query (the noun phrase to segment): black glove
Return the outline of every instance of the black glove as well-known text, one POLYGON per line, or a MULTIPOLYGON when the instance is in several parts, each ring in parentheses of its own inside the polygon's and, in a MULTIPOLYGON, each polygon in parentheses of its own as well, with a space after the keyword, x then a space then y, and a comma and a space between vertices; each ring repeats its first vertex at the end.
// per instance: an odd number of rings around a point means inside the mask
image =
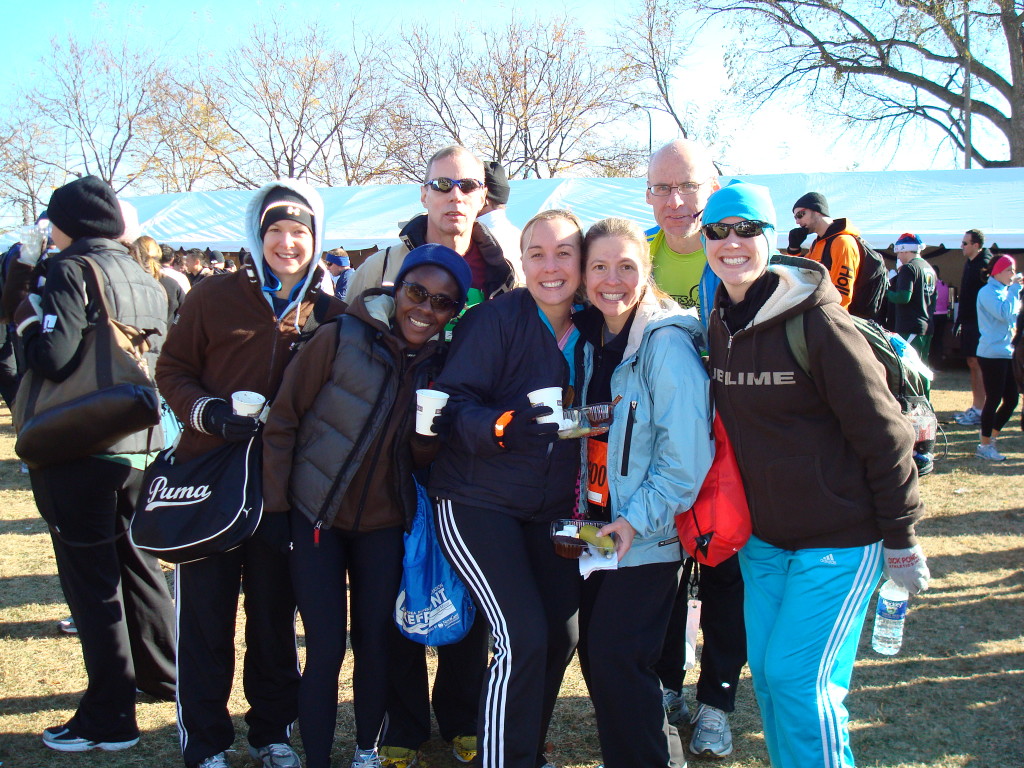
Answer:
POLYGON ((235 415, 229 402, 218 400, 213 400, 208 403, 204 409, 202 419, 204 429, 211 434, 217 435, 229 442, 241 442, 249 439, 257 432, 261 423, 254 417, 235 415))
POLYGON ((289 512, 277 513, 264 513, 254 534, 256 538, 260 539, 263 543, 276 552, 286 552, 290 550, 292 545, 292 540, 289 516, 289 512))
POLYGON ((512 418, 505 428, 502 442, 508 450, 523 451, 535 450, 553 443, 557 439, 558 423, 537 423, 536 418, 551 415, 554 411, 548 406, 533 406, 514 413, 512 418))
POLYGON ((810 231, 803 227, 797 227, 790 230, 787 252, 792 255, 799 255, 802 251, 802 245, 810 231))
POLYGON ((454 419, 445 405, 435 416, 432 422, 432 427, 438 438, 445 441, 449 438, 454 419))

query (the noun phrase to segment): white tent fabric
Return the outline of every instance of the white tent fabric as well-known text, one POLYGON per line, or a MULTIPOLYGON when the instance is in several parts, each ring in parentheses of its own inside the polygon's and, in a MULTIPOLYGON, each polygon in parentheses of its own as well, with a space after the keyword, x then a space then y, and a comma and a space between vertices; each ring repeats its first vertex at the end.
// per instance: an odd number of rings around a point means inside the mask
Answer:
MULTIPOLYGON (((963 231, 977 227, 985 232, 989 243, 1005 248, 1024 248, 1024 168, 945 171, 824 173, 740 176, 736 178, 769 186, 778 211, 778 244, 785 248, 788 230, 794 226, 790 213, 793 202, 808 190, 825 194, 833 217, 846 217, 874 247, 885 248, 906 231, 917 233, 927 245, 958 248, 963 231)), ((243 227, 245 206, 252 191, 218 191, 132 197, 125 197, 138 209, 142 232, 175 247, 209 247, 221 250, 236 250, 245 245, 243 227)), ((645 179, 574 178, 514 180, 507 215, 520 226, 538 211, 556 207, 572 209, 587 225, 607 216, 627 217, 647 228, 654 225, 650 207, 645 202, 645 179)), ((327 214, 325 248, 340 246, 353 249, 396 243, 400 223, 422 211, 418 184, 321 188, 327 214)))

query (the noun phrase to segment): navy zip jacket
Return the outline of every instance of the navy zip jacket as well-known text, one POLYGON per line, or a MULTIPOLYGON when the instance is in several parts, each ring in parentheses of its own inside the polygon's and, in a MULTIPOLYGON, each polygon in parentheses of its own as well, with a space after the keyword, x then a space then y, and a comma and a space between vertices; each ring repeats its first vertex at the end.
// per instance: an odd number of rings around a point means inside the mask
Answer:
MULTIPOLYGON (((446 411, 454 418, 451 434, 442 446, 430 473, 429 494, 472 507, 491 509, 525 520, 549 520, 572 516, 576 501, 576 483, 580 461, 578 440, 556 440, 549 452, 545 446, 528 452, 501 449, 494 435, 494 424, 502 412, 530 408, 527 393, 549 386, 569 387, 570 369, 553 335, 540 316, 537 305, 526 289, 517 289, 471 308, 457 324, 447 363, 435 386, 450 395, 446 411)), ((575 382, 582 382, 582 344, 577 344, 575 382)))

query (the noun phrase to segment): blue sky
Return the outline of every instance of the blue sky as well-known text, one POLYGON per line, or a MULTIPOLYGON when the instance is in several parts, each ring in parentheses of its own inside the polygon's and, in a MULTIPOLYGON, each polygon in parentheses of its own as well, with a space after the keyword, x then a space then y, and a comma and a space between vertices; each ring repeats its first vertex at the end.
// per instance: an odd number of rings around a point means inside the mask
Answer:
MULTIPOLYGON (((599 39, 614 23, 616 15, 630 3, 611 0, 508 0, 484 4, 459 0, 406 0, 330 2, 266 2, 247 0, 132 2, 125 0, 49 0, 44 3, 9 0, 5 5, 0 41, 5 52, 5 76, 0 83, 0 101, 11 96, 15 83, 32 83, 39 75, 39 58, 44 55, 51 39, 111 34, 113 29, 123 28, 132 38, 156 46, 166 45, 177 55, 187 57, 199 50, 214 49, 244 40, 255 17, 271 18, 286 24, 303 24, 315 19, 343 38, 354 22, 387 40, 388 31, 405 21, 426 18, 437 20, 456 17, 461 23, 500 21, 515 13, 527 17, 568 13, 599 39)), ((807 106, 777 100, 752 118, 732 123, 726 132, 734 137, 724 162, 730 171, 746 173, 772 173, 808 171, 952 168, 958 162, 947 149, 936 155, 935 147, 919 142, 899 148, 880 146, 865 147, 865 141, 854 135, 844 136, 814 124, 806 118, 807 106)), ((709 102, 717 96, 725 77, 719 44, 705 34, 701 48, 688 59, 684 86, 699 100, 709 102)), ((652 121, 653 144, 657 146, 676 137, 672 123, 655 115, 652 121)), ((636 131, 646 137, 648 126, 646 116, 638 112, 636 131)))

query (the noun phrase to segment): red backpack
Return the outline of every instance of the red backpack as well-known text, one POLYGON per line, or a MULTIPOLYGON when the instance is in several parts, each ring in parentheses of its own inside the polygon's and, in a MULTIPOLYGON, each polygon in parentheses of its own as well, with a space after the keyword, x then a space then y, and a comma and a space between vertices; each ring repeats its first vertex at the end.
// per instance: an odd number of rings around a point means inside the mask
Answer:
POLYGON ((675 521, 680 543, 688 555, 702 565, 714 567, 738 552, 749 539, 752 531, 749 509, 742 479, 735 454, 717 410, 713 418, 712 437, 715 443, 714 459, 693 506, 688 510, 676 515, 675 521))

